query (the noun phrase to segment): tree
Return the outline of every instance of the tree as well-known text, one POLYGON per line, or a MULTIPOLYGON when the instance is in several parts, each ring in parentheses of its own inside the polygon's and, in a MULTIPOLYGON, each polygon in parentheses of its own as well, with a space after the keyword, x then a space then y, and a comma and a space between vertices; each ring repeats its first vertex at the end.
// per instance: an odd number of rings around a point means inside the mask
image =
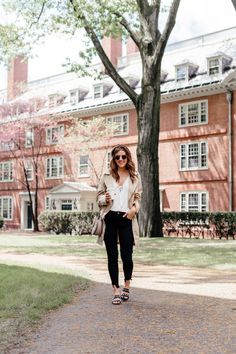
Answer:
POLYGON ((20 16, 22 27, 24 22, 29 34, 45 35, 52 32, 59 31, 73 35, 77 34, 79 29, 83 28, 95 47, 88 51, 91 62, 91 53, 95 50, 104 65, 106 74, 110 76, 121 89, 126 93, 133 103, 137 113, 138 129, 138 144, 137 149, 138 167, 142 178, 143 188, 142 206, 139 219, 142 236, 162 236, 162 228, 160 208, 159 184, 158 148, 160 124, 160 79, 162 59, 167 42, 174 26, 180 0, 172 0, 168 9, 167 20, 162 33, 159 28, 160 16, 162 9, 160 0, 116 0, 112 1, 106 0, 27 0, 15 0, 14 2, 6 0, 6 4, 11 11, 16 11, 20 16), (116 36, 125 35, 132 38, 140 53, 142 65, 142 76, 141 91, 138 95, 134 90, 120 75, 107 56, 101 44, 101 38, 105 36, 116 36))
POLYGON ((88 156, 88 164, 92 174, 93 185, 97 186, 102 174, 106 168, 107 156, 108 151, 111 145, 111 141, 116 130, 121 127, 117 124, 108 125, 104 116, 97 116, 86 120, 74 117, 67 117, 67 127, 65 135, 60 138, 57 145, 59 149, 65 156, 68 155, 72 165, 74 168, 74 174, 73 179, 77 179, 78 174, 77 167, 79 158, 84 155, 88 156), (96 162, 97 158, 96 153, 99 148, 99 166, 96 162))
MULTIPOLYGON (((32 217, 34 231, 39 231, 38 218, 38 195, 40 179, 39 175, 40 173, 41 156, 43 151, 45 135, 45 129, 49 126, 57 125, 57 121, 46 118, 37 118, 32 113, 40 109, 44 103, 44 99, 36 98, 34 100, 28 101, 16 101, 11 104, 4 104, 0 105, 1 118, 0 141, 1 143, 0 150, 12 158, 14 158, 14 162, 20 167, 18 175, 13 174, 14 180, 22 184, 28 193, 30 210, 32 217), (33 192, 34 194, 34 201, 33 198, 33 192)), ((16 167, 15 172, 19 170, 16 167)))

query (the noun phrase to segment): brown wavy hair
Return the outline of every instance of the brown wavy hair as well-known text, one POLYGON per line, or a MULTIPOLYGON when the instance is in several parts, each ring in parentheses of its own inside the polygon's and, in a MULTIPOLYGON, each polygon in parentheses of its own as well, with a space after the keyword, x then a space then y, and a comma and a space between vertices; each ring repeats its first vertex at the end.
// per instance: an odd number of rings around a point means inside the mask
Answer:
POLYGON ((134 183, 136 177, 135 166, 134 161, 133 163, 131 153, 128 147, 124 145, 116 145, 112 150, 111 152, 112 158, 110 162, 110 172, 112 176, 116 181, 117 182, 119 181, 118 166, 116 162, 115 157, 118 151, 123 150, 127 157, 127 161, 126 168, 128 170, 132 183, 134 183))

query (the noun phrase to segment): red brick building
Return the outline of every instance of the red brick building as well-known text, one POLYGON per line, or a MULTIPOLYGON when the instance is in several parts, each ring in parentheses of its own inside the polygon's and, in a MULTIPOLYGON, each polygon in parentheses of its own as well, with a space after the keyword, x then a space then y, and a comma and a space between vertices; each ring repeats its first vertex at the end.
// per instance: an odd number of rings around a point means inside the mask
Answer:
MULTIPOLYGON (((236 158, 236 149, 234 132, 236 127, 236 27, 168 45, 162 63, 160 155, 159 154, 161 203, 162 210, 220 211, 235 210, 236 206, 235 174, 236 158)), ((115 124, 116 128, 109 142, 110 147, 119 143, 127 144, 135 155, 137 140, 137 129, 136 114, 131 101, 107 76, 101 81, 95 81, 91 78, 81 78, 71 73, 63 74, 27 83, 27 64, 15 59, 10 69, 8 81, 8 89, 0 91, 1 108, 0 128, 3 132, 8 121, 23 122, 30 118, 26 113, 17 111, 7 115, 4 109, 15 102, 31 100, 35 97, 43 98, 44 104, 33 116, 48 119, 55 123, 45 126, 40 159, 39 212, 46 209, 81 210, 90 210, 95 208, 95 185, 94 168, 100 173, 105 170, 109 160, 109 147, 96 149, 78 156, 77 161, 70 159, 70 151, 64 154, 57 148, 56 141, 58 136, 66 134, 68 117, 76 117, 87 120, 95 116, 105 117, 107 124, 115 124), (61 121, 55 124, 59 116, 61 121), (102 163, 105 155, 106 163, 102 163)), ((6 226, 25 229, 33 227, 28 208, 29 196, 17 177, 21 173, 17 154, 13 157, 2 142, 0 154, 0 215, 4 216, 6 226)), ((119 40, 106 39, 104 45, 107 53, 123 77, 139 92, 141 75, 141 63, 136 47, 128 41, 126 56, 122 55, 122 46, 119 40)), ((37 139, 37 133, 25 130, 25 149, 30 149, 37 139)), ((34 197, 34 177, 32 173, 32 196, 34 197)), ((31 173, 30 163, 28 173, 31 173)))

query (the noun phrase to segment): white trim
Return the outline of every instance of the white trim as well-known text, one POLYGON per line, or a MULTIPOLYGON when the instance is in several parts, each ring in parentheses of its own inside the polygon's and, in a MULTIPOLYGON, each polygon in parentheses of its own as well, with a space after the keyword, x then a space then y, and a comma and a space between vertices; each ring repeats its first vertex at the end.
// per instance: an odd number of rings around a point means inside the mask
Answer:
POLYGON ((45 166, 45 179, 60 179, 64 177, 64 156, 62 156, 52 155, 54 156, 46 157, 45 166), (58 161, 59 161, 60 158, 62 162, 61 170, 62 168, 62 172, 61 176, 60 174, 56 176, 51 176, 51 172, 52 168, 53 167, 49 166, 50 167, 49 172, 50 170, 50 176, 47 176, 47 168, 48 160, 52 160, 53 159, 57 159, 57 172, 59 172, 60 166, 58 161))
POLYGON ((87 154, 83 154, 85 155, 81 155, 79 156, 78 165, 78 177, 81 178, 86 178, 90 177, 89 161, 89 155, 87 154), (86 167, 87 165, 87 171, 89 171, 85 174, 80 174, 80 168, 82 167, 86 167), (82 157, 87 157, 87 163, 81 164, 80 159, 82 157))
POLYGON ((188 212, 189 210, 189 195, 192 194, 198 194, 199 197, 198 202, 198 212, 202 212, 202 195, 205 194, 206 196, 206 210, 204 211, 209 211, 209 195, 208 191, 198 190, 187 190, 189 191, 184 191, 180 192, 179 197, 180 209, 178 210, 183 211, 185 210, 182 210, 182 195, 185 195, 186 199, 186 204, 185 211, 188 212))
POLYGON ((46 127, 46 145, 53 145, 57 144, 60 138, 63 137, 64 137, 64 126, 65 125, 61 124, 59 125, 58 125, 46 127), (53 129, 58 129, 58 140, 57 138, 54 142, 53 138, 53 134, 52 136, 53 129))
POLYGON ((126 116, 127 122, 127 131, 125 132, 121 131, 117 133, 116 134, 115 127, 112 133, 113 136, 124 136, 129 135, 129 113, 125 113, 121 112, 123 113, 119 113, 112 115, 110 115, 106 117, 106 123, 109 127, 110 123, 111 125, 112 126, 116 124, 114 121, 114 118, 121 118, 121 120, 122 120, 120 124, 123 131, 124 123, 124 119, 126 116), (107 121, 110 120, 111 120, 111 123, 109 122, 107 121))
POLYGON ((192 142, 185 143, 181 143, 179 146, 179 170, 180 172, 184 171, 203 170, 207 170, 208 168, 208 142, 206 141, 190 141, 192 142), (189 167, 189 154, 188 147, 193 144, 197 144, 198 146, 198 167, 189 167), (201 154, 201 150, 202 144, 206 144, 206 154, 203 155, 206 155, 206 166, 201 167, 201 156, 204 154, 201 154), (184 157, 181 153, 181 147, 184 146, 185 146, 185 152, 186 166, 188 167, 183 167, 182 169, 181 165, 182 157, 184 157))
POLYGON ((1 207, 0 214, 3 219, 7 221, 13 220, 13 196, 3 195, 1 195, 0 198, 1 207), (3 199, 8 199, 7 212, 7 214, 9 214, 9 210, 10 210, 9 206, 9 202, 10 200, 11 213, 11 217, 9 218, 10 217, 4 218, 3 215, 3 199))
POLYGON ((192 101, 184 103, 180 103, 178 106, 179 124, 179 128, 181 128, 193 126, 204 125, 208 124, 208 100, 206 99, 202 100, 200 100, 192 101), (198 122, 194 123, 189 123, 181 124, 181 109, 183 106, 186 111, 185 113, 186 115, 186 121, 188 121, 188 107, 193 104, 197 104, 198 106, 198 122), (201 104, 204 103, 205 103, 206 107, 205 106, 206 116, 206 120, 205 122, 201 122, 201 104))
POLYGON ((2 167, 0 167, 0 179, 0 183, 11 182, 13 182, 13 161, 11 160, 7 161, 2 161, 0 162, 0 166, 2 165, 2 167), (8 164, 9 174, 8 179, 4 179, 4 165, 7 164, 8 164), (3 179, 1 179, 2 176, 3 179), (12 178, 9 177, 11 176, 12 178))

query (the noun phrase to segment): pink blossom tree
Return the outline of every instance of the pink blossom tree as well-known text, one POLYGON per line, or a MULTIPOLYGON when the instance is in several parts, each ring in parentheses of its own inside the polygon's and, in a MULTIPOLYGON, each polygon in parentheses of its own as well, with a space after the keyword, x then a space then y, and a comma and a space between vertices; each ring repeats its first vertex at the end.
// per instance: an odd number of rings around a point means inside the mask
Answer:
POLYGON ((36 113, 38 109, 42 107, 42 100, 37 99, 27 102, 18 101, 19 106, 15 101, 10 110, 5 109, 3 114, 3 109, 6 105, 1 105, 0 108, 2 115, 0 122, 1 127, 0 132, 0 146, 2 154, 0 155, 13 158, 16 163, 19 167, 19 175, 14 175, 15 181, 19 182, 28 193, 29 199, 29 204, 33 222, 33 227, 34 231, 39 231, 38 218, 38 201, 39 177, 41 157, 45 143, 45 129, 49 126, 56 125, 58 121, 43 117, 38 117, 32 113, 36 113), (33 191, 35 197, 33 202, 33 191), (14 107, 14 113, 12 108, 12 107, 14 107))
POLYGON ((98 116, 88 119, 82 119, 71 117, 68 119, 69 125, 66 130, 65 136, 60 138, 58 143, 58 147, 63 154, 69 157, 73 166, 74 166, 72 178, 77 179, 78 174, 76 170, 77 163, 80 156, 87 155, 90 169, 92 173, 93 183, 96 187, 97 186, 102 174, 106 168, 107 158, 107 154, 114 139, 115 132, 120 129, 119 124, 108 124, 105 116, 98 116), (96 160, 96 153, 99 149, 99 164, 96 160))

